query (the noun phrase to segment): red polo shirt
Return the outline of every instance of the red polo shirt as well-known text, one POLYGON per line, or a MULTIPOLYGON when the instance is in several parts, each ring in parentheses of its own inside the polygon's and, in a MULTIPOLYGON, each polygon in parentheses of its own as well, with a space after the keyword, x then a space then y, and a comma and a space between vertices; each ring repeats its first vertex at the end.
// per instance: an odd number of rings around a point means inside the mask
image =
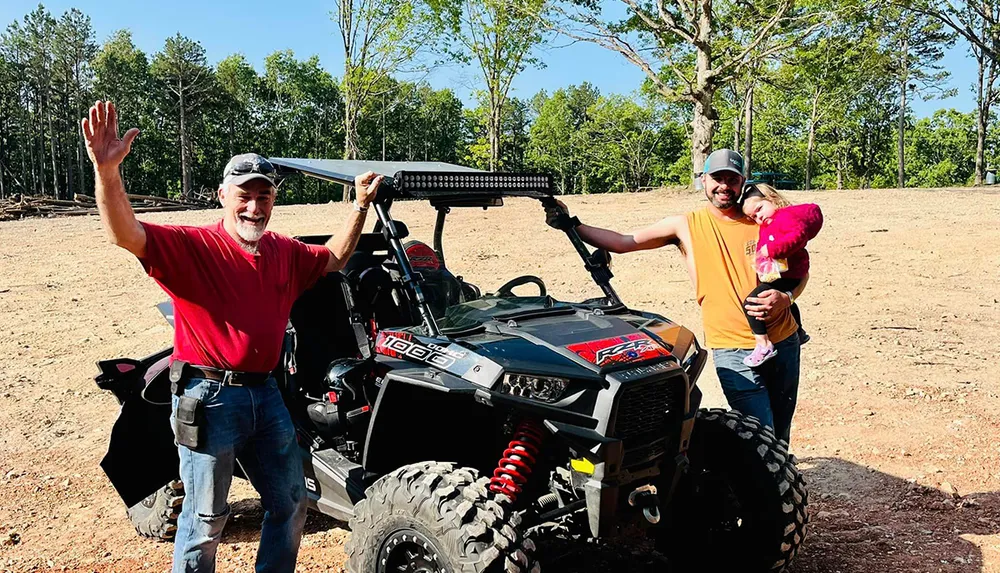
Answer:
POLYGON ((175 328, 173 357, 195 365, 249 372, 268 372, 275 368, 279 359, 283 337, 293 302, 324 273, 330 254, 326 246, 314 246, 268 231, 260 240, 257 254, 249 254, 227 233, 221 222, 203 227, 158 225, 144 222, 146 237, 146 257, 139 259, 145 270, 173 300, 175 328))

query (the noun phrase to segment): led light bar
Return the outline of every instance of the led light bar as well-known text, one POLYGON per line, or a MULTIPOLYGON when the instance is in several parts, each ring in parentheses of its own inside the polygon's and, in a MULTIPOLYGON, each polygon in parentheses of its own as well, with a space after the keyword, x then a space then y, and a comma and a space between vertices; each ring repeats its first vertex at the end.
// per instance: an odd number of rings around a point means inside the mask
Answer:
POLYGON ((513 196, 543 198, 552 195, 552 176, 541 174, 473 172, 469 173, 456 172, 408 171, 396 172, 394 179, 397 196, 409 198, 434 198, 446 195, 457 196, 513 196))
POLYGON ((395 190, 394 197, 409 199, 429 199, 440 204, 477 206, 496 201, 502 202, 502 197, 525 197, 541 199, 553 196, 553 184, 551 176, 543 174, 517 173, 494 173, 441 162, 396 162, 287 158, 269 158, 283 176, 298 173, 336 183, 352 185, 356 176, 370 170, 387 177, 386 182, 395 190))

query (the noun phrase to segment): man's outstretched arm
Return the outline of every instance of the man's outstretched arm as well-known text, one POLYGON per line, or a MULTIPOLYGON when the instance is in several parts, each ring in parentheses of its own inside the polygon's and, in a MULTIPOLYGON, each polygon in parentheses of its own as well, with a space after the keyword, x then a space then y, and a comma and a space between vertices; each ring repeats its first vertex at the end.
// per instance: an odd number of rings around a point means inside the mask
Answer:
POLYGON ((81 124, 88 154, 95 167, 95 196, 100 218, 111 243, 124 248, 139 257, 145 256, 146 238, 145 230, 136 218, 126 194, 120 171, 120 164, 130 151, 132 143, 139 132, 135 127, 127 131, 123 138, 119 138, 117 113, 113 103, 98 101, 89 109, 89 117, 82 119, 81 124))
POLYGON ((356 247, 365 222, 367 209, 374 200, 379 186, 384 177, 369 171, 355 178, 356 202, 361 211, 353 209, 346 220, 341 232, 333 236, 325 245, 331 253, 325 272, 335 272, 343 269, 356 247))
MULTIPOLYGON (((625 234, 610 230, 583 224, 577 226, 577 232, 584 241, 593 246, 605 249, 614 253, 624 253, 661 247, 670 244, 678 244, 681 226, 685 224, 686 220, 684 216, 671 216, 638 230, 625 234)), ((556 224, 559 214, 555 207, 546 207, 548 225, 558 228, 556 224)), ((557 201, 559 208, 568 216, 568 210, 562 202, 557 201)))

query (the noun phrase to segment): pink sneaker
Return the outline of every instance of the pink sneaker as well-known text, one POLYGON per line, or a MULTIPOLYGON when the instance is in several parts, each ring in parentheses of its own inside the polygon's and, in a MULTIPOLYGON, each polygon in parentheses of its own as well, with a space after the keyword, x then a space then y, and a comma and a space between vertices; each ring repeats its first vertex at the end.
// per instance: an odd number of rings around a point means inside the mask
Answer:
POLYGON ((743 360, 744 365, 753 368, 755 368, 777 355, 777 351, 773 345, 771 346, 759 346, 755 347, 754 351, 743 360))

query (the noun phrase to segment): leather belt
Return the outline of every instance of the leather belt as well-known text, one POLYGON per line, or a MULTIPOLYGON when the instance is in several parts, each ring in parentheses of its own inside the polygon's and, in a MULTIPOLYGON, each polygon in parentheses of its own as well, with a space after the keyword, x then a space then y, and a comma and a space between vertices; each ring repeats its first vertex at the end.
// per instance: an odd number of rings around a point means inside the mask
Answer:
POLYGON ((248 386, 257 386, 265 384, 268 379, 272 376, 270 372, 264 373, 224 370, 213 368, 186 364, 184 368, 184 373, 186 377, 203 378, 221 382, 223 386, 239 387, 248 386))

